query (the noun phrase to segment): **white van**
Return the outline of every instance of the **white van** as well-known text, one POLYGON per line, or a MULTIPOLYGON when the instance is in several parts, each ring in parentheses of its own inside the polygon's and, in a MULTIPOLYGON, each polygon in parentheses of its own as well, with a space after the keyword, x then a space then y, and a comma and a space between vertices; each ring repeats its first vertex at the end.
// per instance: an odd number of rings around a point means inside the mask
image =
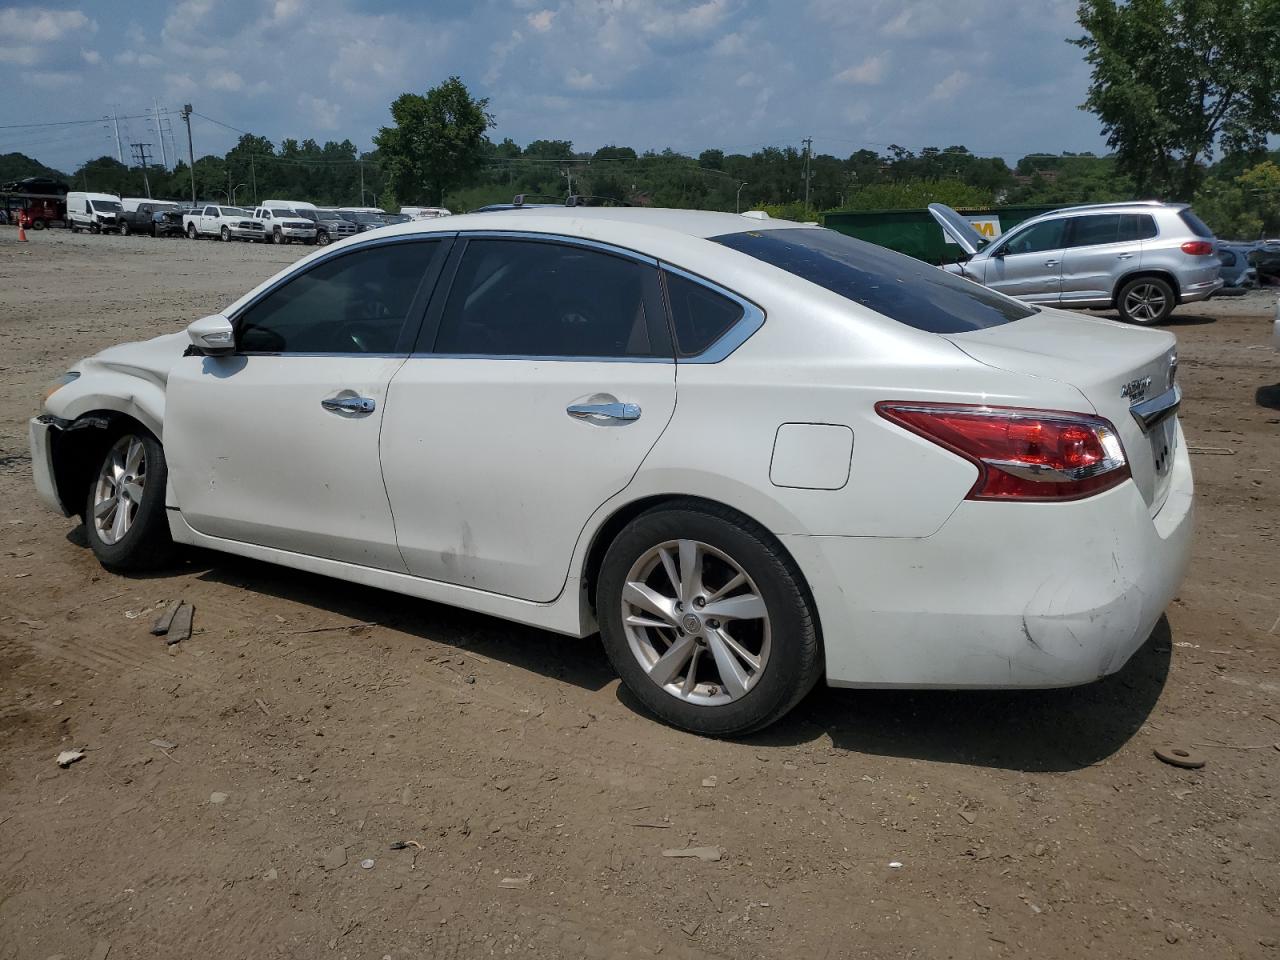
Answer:
POLYGON ((399 211, 401 215, 406 215, 416 219, 431 219, 439 217, 451 215, 451 211, 442 207, 434 207, 402 206, 399 211))
POLYGON ((93 233, 119 231, 119 222, 117 216, 123 209, 119 196, 101 193, 73 191, 68 193, 66 198, 67 222, 73 233, 83 229, 93 233))

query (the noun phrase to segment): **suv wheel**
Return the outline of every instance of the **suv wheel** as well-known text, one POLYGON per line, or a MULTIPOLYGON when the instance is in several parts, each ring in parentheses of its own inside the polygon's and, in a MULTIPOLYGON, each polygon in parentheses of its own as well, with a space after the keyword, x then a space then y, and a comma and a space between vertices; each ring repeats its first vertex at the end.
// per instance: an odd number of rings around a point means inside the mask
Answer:
POLYGON ((1141 325, 1156 325, 1164 322, 1173 311, 1176 305, 1175 293, 1168 282, 1157 277, 1140 277, 1126 283, 1121 289, 1117 305, 1120 313, 1126 321, 1141 325))
POLYGON ((763 727, 784 716, 813 686, 823 671, 820 644, 811 601, 800 574, 775 541, 762 527, 728 510, 692 504, 658 508, 637 518, 611 543, 601 569, 596 601, 603 642, 609 659, 632 694, 663 721, 696 733, 712 736, 738 736, 763 727))

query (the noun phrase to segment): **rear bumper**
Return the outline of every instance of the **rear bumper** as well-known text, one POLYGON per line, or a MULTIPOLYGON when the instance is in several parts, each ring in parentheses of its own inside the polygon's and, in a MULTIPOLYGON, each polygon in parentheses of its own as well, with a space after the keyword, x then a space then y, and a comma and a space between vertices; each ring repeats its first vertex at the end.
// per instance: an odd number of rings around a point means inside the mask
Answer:
POLYGON ((1181 303, 1190 303, 1202 301, 1207 299, 1224 286, 1224 282, 1220 277, 1213 280, 1184 286, 1181 291, 1180 298, 1181 303))
POLYGON ((965 501, 935 535, 919 539, 786 536, 782 539, 809 580, 822 625, 829 683, 836 686, 973 688, 1056 687, 1087 683, 1120 669, 1146 640, 1179 586, 1188 562, 1193 526, 1193 482, 1184 440, 1178 446, 1168 498, 1154 519, 1132 481, 1093 498, 1066 504, 1008 504, 965 501))

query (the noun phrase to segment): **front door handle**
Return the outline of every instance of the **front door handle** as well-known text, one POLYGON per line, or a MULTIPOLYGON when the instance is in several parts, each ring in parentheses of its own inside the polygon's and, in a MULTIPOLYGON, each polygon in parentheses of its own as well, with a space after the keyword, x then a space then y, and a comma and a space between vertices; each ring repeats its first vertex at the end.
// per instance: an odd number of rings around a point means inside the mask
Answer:
POLYGON ((1129 253, 1118 255, 1117 259, 1122 260, 1132 259, 1135 254, 1129 253))
POLYGON ((638 404, 617 402, 606 402, 604 403, 580 403, 570 404, 566 409, 567 414, 572 418, 589 421, 616 421, 627 422, 639 420, 642 411, 638 404))
POLYGON ((376 408, 376 403, 373 399, 359 396, 349 396, 351 397, 327 398, 320 401, 322 408, 333 412, 346 413, 372 413, 376 408))
POLYGON ((1045 266, 1050 267, 1056 266, 1060 264, 1060 260, 1053 259, 1045 261, 1045 266))

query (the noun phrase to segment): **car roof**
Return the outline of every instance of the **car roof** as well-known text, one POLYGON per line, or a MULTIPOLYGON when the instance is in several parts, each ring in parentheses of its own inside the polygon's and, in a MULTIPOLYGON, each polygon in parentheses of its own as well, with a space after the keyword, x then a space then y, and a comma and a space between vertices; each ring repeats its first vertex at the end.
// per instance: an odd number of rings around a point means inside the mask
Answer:
POLYGON ((613 207, 569 207, 550 206, 460 214, 398 225, 395 230, 400 233, 451 233, 470 230, 529 231, 591 236, 601 239, 624 238, 635 228, 672 233, 702 239, 735 233, 813 227, 795 222, 720 212, 661 208, 613 207))

